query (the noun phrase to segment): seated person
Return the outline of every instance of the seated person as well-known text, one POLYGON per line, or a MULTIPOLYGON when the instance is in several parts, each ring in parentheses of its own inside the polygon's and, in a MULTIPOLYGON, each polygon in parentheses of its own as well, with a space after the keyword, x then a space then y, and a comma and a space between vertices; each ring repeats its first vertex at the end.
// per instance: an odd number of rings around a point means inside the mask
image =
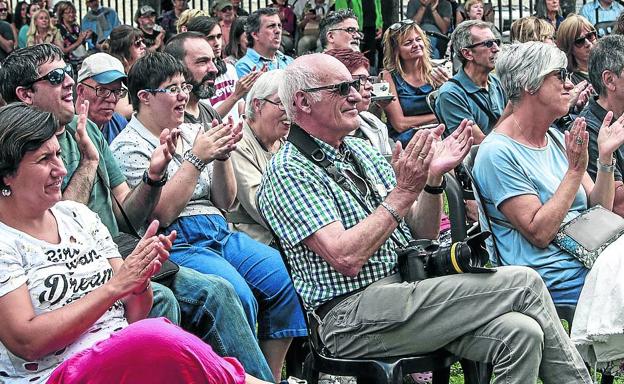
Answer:
MULTIPOLYGON (((406 17, 412 20, 420 26, 423 30, 438 33, 445 35, 448 33, 451 26, 452 8, 451 3, 446 0, 410 0, 407 6, 406 17)), ((440 51, 440 39, 436 37, 431 37, 431 52, 432 57, 437 59, 441 57, 443 52, 440 51)))
POLYGON ((534 16, 527 16, 516 20, 511 24, 510 33, 510 42, 515 42, 522 43, 530 41, 538 41, 550 44, 555 44, 555 28, 552 24, 545 20, 534 16))
MULTIPOLYGON (((486 140, 480 148, 475 161, 474 176, 489 215, 492 219, 492 229, 497 241, 501 263, 506 264, 531 266, 541 274, 556 304, 576 304, 588 270, 581 262, 551 242, 561 224, 571 220, 589 207, 599 204, 610 210, 613 205, 614 180, 613 172, 599 171, 595 186, 585 171, 587 163, 587 136, 584 119, 577 119, 569 132, 565 136, 549 128, 553 121, 567 112, 572 83, 569 81, 565 55, 555 47, 542 43, 530 42, 516 45, 497 61, 497 71, 514 107, 514 112, 508 116, 486 140), (565 141, 566 152, 558 147, 565 141), (539 71, 535 71, 535 65, 539 65, 539 71)), ((624 141, 624 137, 607 136, 606 131, 599 140, 598 155, 602 164, 611 164, 613 153, 624 141)), ((612 115, 602 123, 610 125, 612 115)))
POLYGON ((318 43, 320 34, 320 23, 327 13, 329 8, 329 6, 325 0, 299 0, 296 5, 305 5, 297 15, 297 10, 295 5, 295 12, 299 21, 298 26, 300 37, 297 46, 297 54, 301 55, 309 52, 313 52, 320 48, 318 43))
POLYGON ((3 277, 0 285, 0 371, 4 380, 14 383, 108 383, 131 382, 170 383, 209 382, 230 383, 257 383, 261 381, 245 375, 242 366, 233 358, 220 358, 208 345, 162 318, 145 320, 152 305, 152 293, 150 278, 167 258, 176 234, 157 235, 158 221, 152 222, 134 251, 123 262, 109 232, 97 216, 84 205, 70 201, 62 201, 61 182, 67 173, 60 155, 60 146, 56 136, 60 123, 51 113, 40 111, 21 103, 14 103, 0 109, 0 186, 2 193, 0 200, 0 269, 3 277))
MULTIPOLYGON (((231 119, 221 125, 214 119, 211 126, 200 124, 183 124, 189 94, 194 87, 185 80, 184 73, 188 73, 182 63, 167 53, 154 52, 136 61, 128 76, 129 95, 137 113, 111 145, 111 149, 130 185, 139 184, 149 163, 153 146, 158 145, 160 134, 171 128, 180 128, 180 135, 174 143, 176 149, 164 179, 169 181, 162 187, 160 198, 151 215, 159 220, 165 233, 175 230, 178 234, 171 251, 171 259, 177 263, 206 274, 213 274, 223 277, 233 285, 241 300, 251 326, 258 324, 258 339, 275 377, 279 379, 284 358, 292 337, 305 336, 307 332, 299 302, 279 253, 272 248, 253 240, 245 234, 230 231, 221 211, 230 209, 236 194, 236 182, 229 157, 242 135, 241 125, 233 126, 231 119)), ((207 67, 213 67, 210 44, 200 37, 196 43, 203 45, 188 46, 197 57, 207 60, 207 67)), ((193 79, 198 89, 205 85, 193 79)), ((194 94, 194 103, 199 102, 194 94)))
POLYGON ((571 80, 575 85, 584 80, 589 81, 588 70, 588 62, 590 52, 597 40, 597 32, 589 21, 583 17, 572 14, 561 23, 557 33, 557 46, 566 54, 568 65, 567 69, 571 74, 571 80))
POLYGON ((272 244, 273 237, 258 212, 256 204, 256 192, 267 164, 270 159, 281 147, 289 131, 290 123, 287 118, 277 92, 283 73, 281 68, 262 74, 255 83, 247 95, 245 117, 243 124, 243 137, 232 154, 232 162, 237 186, 236 201, 227 216, 228 222, 232 223, 234 229, 245 233, 254 239, 265 244, 272 244))
MULTIPOLYGON (((588 148, 589 154, 587 172, 595 183, 600 166, 597 160, 599 154, 598 139, 606 115, 611 110, 621 121, 624 111, 624 97, 619 91, 619 79, 624 68, 624 36, 618 35, 611 35, 600 39, 590 53, 589 64, 589 75, 593 88, 598 95, 592 98, 578 116, 585 118, 589 140, 588 148)), ((615 195, 613 211, 624 217, 624 185, 621 178, 624 173, 624 147, 619 147, 614 152, 614 161, 615 195)))
POLYGON ((258 191, 259 208, 268 225, 276 231, 293 271, 295 286, 302 297, 309 316, 318 326, 320 340, 332 355, 351 358, 407 355, 432 352, 442 347, 461 357, 492 363, 497 381, 518 384, 535 383, 539 374, 544 383, 592 383, 589 373, 560 323, 550 296, 538 274, 526 267, 502 267, 487 276, 465 274, 431 278, 416 282, 402 282, 398 273, 396 248, 404 246, 412 239, 437 238, 442 204, 442 175, 459 164, 472 145, 470 122, 464 121, 450 137, 438 143, 443 127, 418 131, 404 151, 398 144, 390 164, 362 139, 347 137, 359 124, 355 110, 361 99, 350 73, 339 61, 329 55, 313 54, 299 57, 287 68, 278 93, 292 123, 291 130, 299 128, 301 136, 307 134, 350 185, 349 193, 323 169, 309 159, 292 142, 286 142, 269 163, 258 191))
POLYGON ((393 24, 384 34, 383 42, 384 50, 384 69, 379 76, 390 83, 390 92, 397 97, 383 108, 387 115, 390 128, 390 137, 394 140, 400 140, 404 147, 410 140, 419 126, 438 122, 436 118, 426 101, 427 95, 434 90, 434 82, 431 73, 433 67, 429 55, 430 48, 429 40, 421 28, 409 18, 402 22, 393 24))
MULTIPOLYGON (((618 18, 618 16, 624 12, 624 6, 617 1, 609 0, 595 0, 588 2, 579 10, 579 15, 588 20, 591 25, 596 25, 600 23, 611 22, 615 22, 618 18)), ((602 29, 598 31, 602 37, 610 31, 601 28, 602 29)))

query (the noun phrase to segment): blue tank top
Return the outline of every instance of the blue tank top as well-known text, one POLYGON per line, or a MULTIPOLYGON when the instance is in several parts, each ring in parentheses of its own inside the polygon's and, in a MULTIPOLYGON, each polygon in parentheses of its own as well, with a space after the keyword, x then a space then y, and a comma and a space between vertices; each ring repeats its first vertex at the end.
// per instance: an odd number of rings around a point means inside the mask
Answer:
POLYGON ((403 112, 403 116, 414 116, 432 113, 432 111, 429 107, 426 101, 427 95, 433 91, 433 87, 429 84, 425 84, 419 87, 415 87, 407 83, 396 71, 391 73, 392 78, 394 82, 397 93, 397 96, 403 112))

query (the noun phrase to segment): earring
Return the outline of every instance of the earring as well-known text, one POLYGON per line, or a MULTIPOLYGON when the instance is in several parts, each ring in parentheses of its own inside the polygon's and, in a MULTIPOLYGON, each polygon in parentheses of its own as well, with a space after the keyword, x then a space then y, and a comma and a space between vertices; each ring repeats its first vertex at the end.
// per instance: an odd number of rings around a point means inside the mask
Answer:
POLYGON ((9 197, 11 195, 11 191, 9 187, 7 186, 3 188, 2 188, 1 192, 4 197, 9 197))

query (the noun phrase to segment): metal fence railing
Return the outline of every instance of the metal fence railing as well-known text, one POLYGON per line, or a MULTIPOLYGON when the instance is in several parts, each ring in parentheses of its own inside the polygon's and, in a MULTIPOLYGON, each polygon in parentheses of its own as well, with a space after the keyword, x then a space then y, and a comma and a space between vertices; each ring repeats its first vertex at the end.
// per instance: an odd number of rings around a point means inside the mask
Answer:
MULTIPOLYGON (((519 18, 533 14, 536 0, 483 0, 491 3, 494 11, 494 24, 502 31, 508 30, 510 23, 519 18)), ((160 4, 162 0, 100 0, 103 6, 110 7, 116 10, 122 23, 129 24, 134 24, 133 17, 140 3, 160 4)), ((409 0, 382 0, 382 3, 393 4, 398 4, 397 10, 392 10, 393 18, 403 19, 409 0)), ((565 14, 578 11, 583 4, 591 0, 561 0, 561 6, 565 14)), ((271 3, 271 0, 242 0, 243 7, 247 10, 254 10, 260 7, 264 7, 271 3)), ((217 0, 189 0, 189 7, 196 9, 210 10, 212 6, 217 0)), ((86 4, 86 0, 72 0, 77 9, 77 15, 79 21, 84 15, 88 10, 86 4)), ((8 0, 10 6, 13 10, 17 0, 8 0)), ((48 0, 49 3, 56 2, 59 0, 48 0)), ((457 0, 461 4, 467 0, 457 0)))

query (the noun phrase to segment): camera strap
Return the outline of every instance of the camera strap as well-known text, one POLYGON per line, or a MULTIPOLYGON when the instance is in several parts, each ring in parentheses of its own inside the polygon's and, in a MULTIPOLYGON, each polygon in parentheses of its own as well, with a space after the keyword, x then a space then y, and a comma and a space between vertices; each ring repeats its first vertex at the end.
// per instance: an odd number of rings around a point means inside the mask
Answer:
MULTIPOLYGON (((356 158, 352 156, 350 157, 359 175, 353 172, 349 172, 356 177, 351 177, 340 172, 334 164, 328 159, 326 155, 320 147, 308 133, 295 124, 292 124, 287 140, 292 144, 309 160, 326 171, 331 178, 345 191, 350 194, 369 216, 372 211, 362 196, 366 196, 368 190, 376 197, 375 189, 367 178, 361 166, 356 158), (357 192, 348 180, 352 181, 357 190, 357 192)), ((393 231, 389 238, 400 248, 406 246, 395 236, 393 231)), ((412 236, 406 236, 399 223, 397 229, 402 232, 405 237, 409 239, 412 236)))

